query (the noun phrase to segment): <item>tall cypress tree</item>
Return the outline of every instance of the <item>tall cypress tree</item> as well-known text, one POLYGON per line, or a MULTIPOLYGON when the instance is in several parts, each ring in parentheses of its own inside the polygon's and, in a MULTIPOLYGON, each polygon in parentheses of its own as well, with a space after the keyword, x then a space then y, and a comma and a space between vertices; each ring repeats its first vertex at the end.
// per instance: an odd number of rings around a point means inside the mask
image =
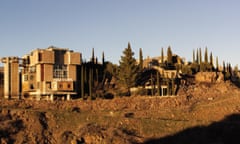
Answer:
POLYGON ((167 52, 167 59, 169 64, 172 64, 172 51, 170 46, 169 45, 167 52))
POLYGON ((220 70, 219 69, 218 57, 216 57, 216 71, 220 70))
POLYGON ((195 50, 193 50, 193 61, 191 62, 195 63, 195 50))
POLYGON ((211 51, 210 56, 210 65, 213 66, 213 56, 211 51))
POLYGON ((201 73, 203 71, 205 71, 205 66, 202 61, 202 52, 200 47, 199 50, 199 57, 200 61, 199 59, 200 63, 200 69, 201 73))
POLYGON ((205 50, 205 54, 204 59, 206 61, 204 61, 206 65, 208 62, 208 50, 206 46, 205 50))
POLYGON ((92 48, 92 55, 91 62, 94 63, 95 63, 95 57, 94 52, 94 48, 92 48))
POLYGON ((164 51, 162 47, 161 52, 161 62, 163 65, 164 61, 164 51))
POLYGON ((105 55, 103 51, 102 53, 102 64, 104 67, 105 63, 105 55))
POLYGON ((223 72, 226 72, 225 61, 223 61, 223 72))
POLYGON ((139 67, 141 71, 143 68, 143 59, 142 48, 140 48, 139 53, 139 67))
POLYGON ((199 60, 200 66, 202 63, 202 52, 200 47, 199 49, 199 60))
POLYGON ((196 53, 197 59, 196 60, 197 64, 200 64, 199 57, 199 53, 198 48, 196 53))
POLYGON ((123 51, 123 56, 121 56, 121 60, 119 62, 120 65, 119 66, 118 77, 119 81, 127 90, 130 95, 130 88, 134 86, 135 86, 135 82, 138 70, 138 66, 136 64, 136 59, 134 57, 134 52, 132 50, 130 43, 128 43, 128 47, 123 51))

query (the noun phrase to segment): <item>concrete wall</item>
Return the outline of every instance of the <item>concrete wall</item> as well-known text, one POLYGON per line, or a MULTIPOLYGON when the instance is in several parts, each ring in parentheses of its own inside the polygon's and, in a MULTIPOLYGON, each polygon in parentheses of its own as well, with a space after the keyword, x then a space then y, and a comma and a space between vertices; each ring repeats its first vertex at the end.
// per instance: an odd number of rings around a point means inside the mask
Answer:
POLYGON ((4 80, 3 67, 0 67, 0 97, 1 99, 4 95, 4 80))

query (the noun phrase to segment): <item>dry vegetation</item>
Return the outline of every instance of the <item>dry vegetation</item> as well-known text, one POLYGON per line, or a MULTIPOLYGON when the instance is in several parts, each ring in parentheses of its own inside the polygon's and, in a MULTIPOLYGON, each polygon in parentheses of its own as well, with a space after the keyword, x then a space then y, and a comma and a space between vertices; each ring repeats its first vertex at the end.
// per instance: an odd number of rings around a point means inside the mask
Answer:
POLYGON ((39 143, 64 144, 69 143, 71 144, 90 143, 94 144, 99 143, 117 143, 121 144, 132 143, 221 143, 230 143, 234 140, 238 140, 240 127, 239 119, 240 107, 240 90, 235 86, 229 82, 221 82, 212 84, 206 83, 198 83, 193 86, 189 86, 186 92, 181 89, 178 96, 172 97, 160 97, 156 96, 152 97, 146 96, 122 97, 118 97, 111 100, 98 99, 93 101, 89 100, 55 101, 30 101, 26 100, 18 101, 11 100, 11 101, 1 100, 0 127, 0 135, 1 143, 39 143))

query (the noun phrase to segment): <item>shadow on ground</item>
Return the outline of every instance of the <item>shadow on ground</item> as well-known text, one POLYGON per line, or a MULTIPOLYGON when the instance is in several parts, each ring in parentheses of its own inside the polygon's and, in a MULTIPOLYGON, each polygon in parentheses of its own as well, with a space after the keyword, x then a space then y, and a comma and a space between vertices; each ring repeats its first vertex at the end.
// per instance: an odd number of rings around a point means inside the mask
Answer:
POLYGON ((173 135, 162 138, 156 139, 151 139, 144 142, 144 144, 233 144, 240 143, 240 114, 231 114, 233 115, 228 116, 224 119, 222 121, 216 122, 213 123, 208 126, 202 126, 190 128, 179 132, 173 135))

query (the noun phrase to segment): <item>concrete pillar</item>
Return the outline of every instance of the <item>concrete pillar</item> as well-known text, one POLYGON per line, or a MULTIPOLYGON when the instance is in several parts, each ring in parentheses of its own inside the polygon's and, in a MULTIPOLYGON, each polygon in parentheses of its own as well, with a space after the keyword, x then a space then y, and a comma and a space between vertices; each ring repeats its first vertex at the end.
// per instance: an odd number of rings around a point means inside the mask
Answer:
POLYGON ((50 96, 50 101, 53 101, 54 99, 54 95, 52 93, 50 96))
POLYGON ((40 95, 36 95, 36 100, 38 100, 38 102, 41 98, 41 95, 39 94, 40 95))
POLYGON ((20 85, 19 70, 19 59, 16 57, 6 57, 0 60, 4 63, 4 98, 10 99, 13 98, 19 98, 20 94, 20 90, 19 83, 20 85))
POLYGON ((67 100, 70 100, 71 99, 70 94, 67 94, 67 100))
POLYGON ((163 96, 163 87, 161 87, 161 96, 163 96))

